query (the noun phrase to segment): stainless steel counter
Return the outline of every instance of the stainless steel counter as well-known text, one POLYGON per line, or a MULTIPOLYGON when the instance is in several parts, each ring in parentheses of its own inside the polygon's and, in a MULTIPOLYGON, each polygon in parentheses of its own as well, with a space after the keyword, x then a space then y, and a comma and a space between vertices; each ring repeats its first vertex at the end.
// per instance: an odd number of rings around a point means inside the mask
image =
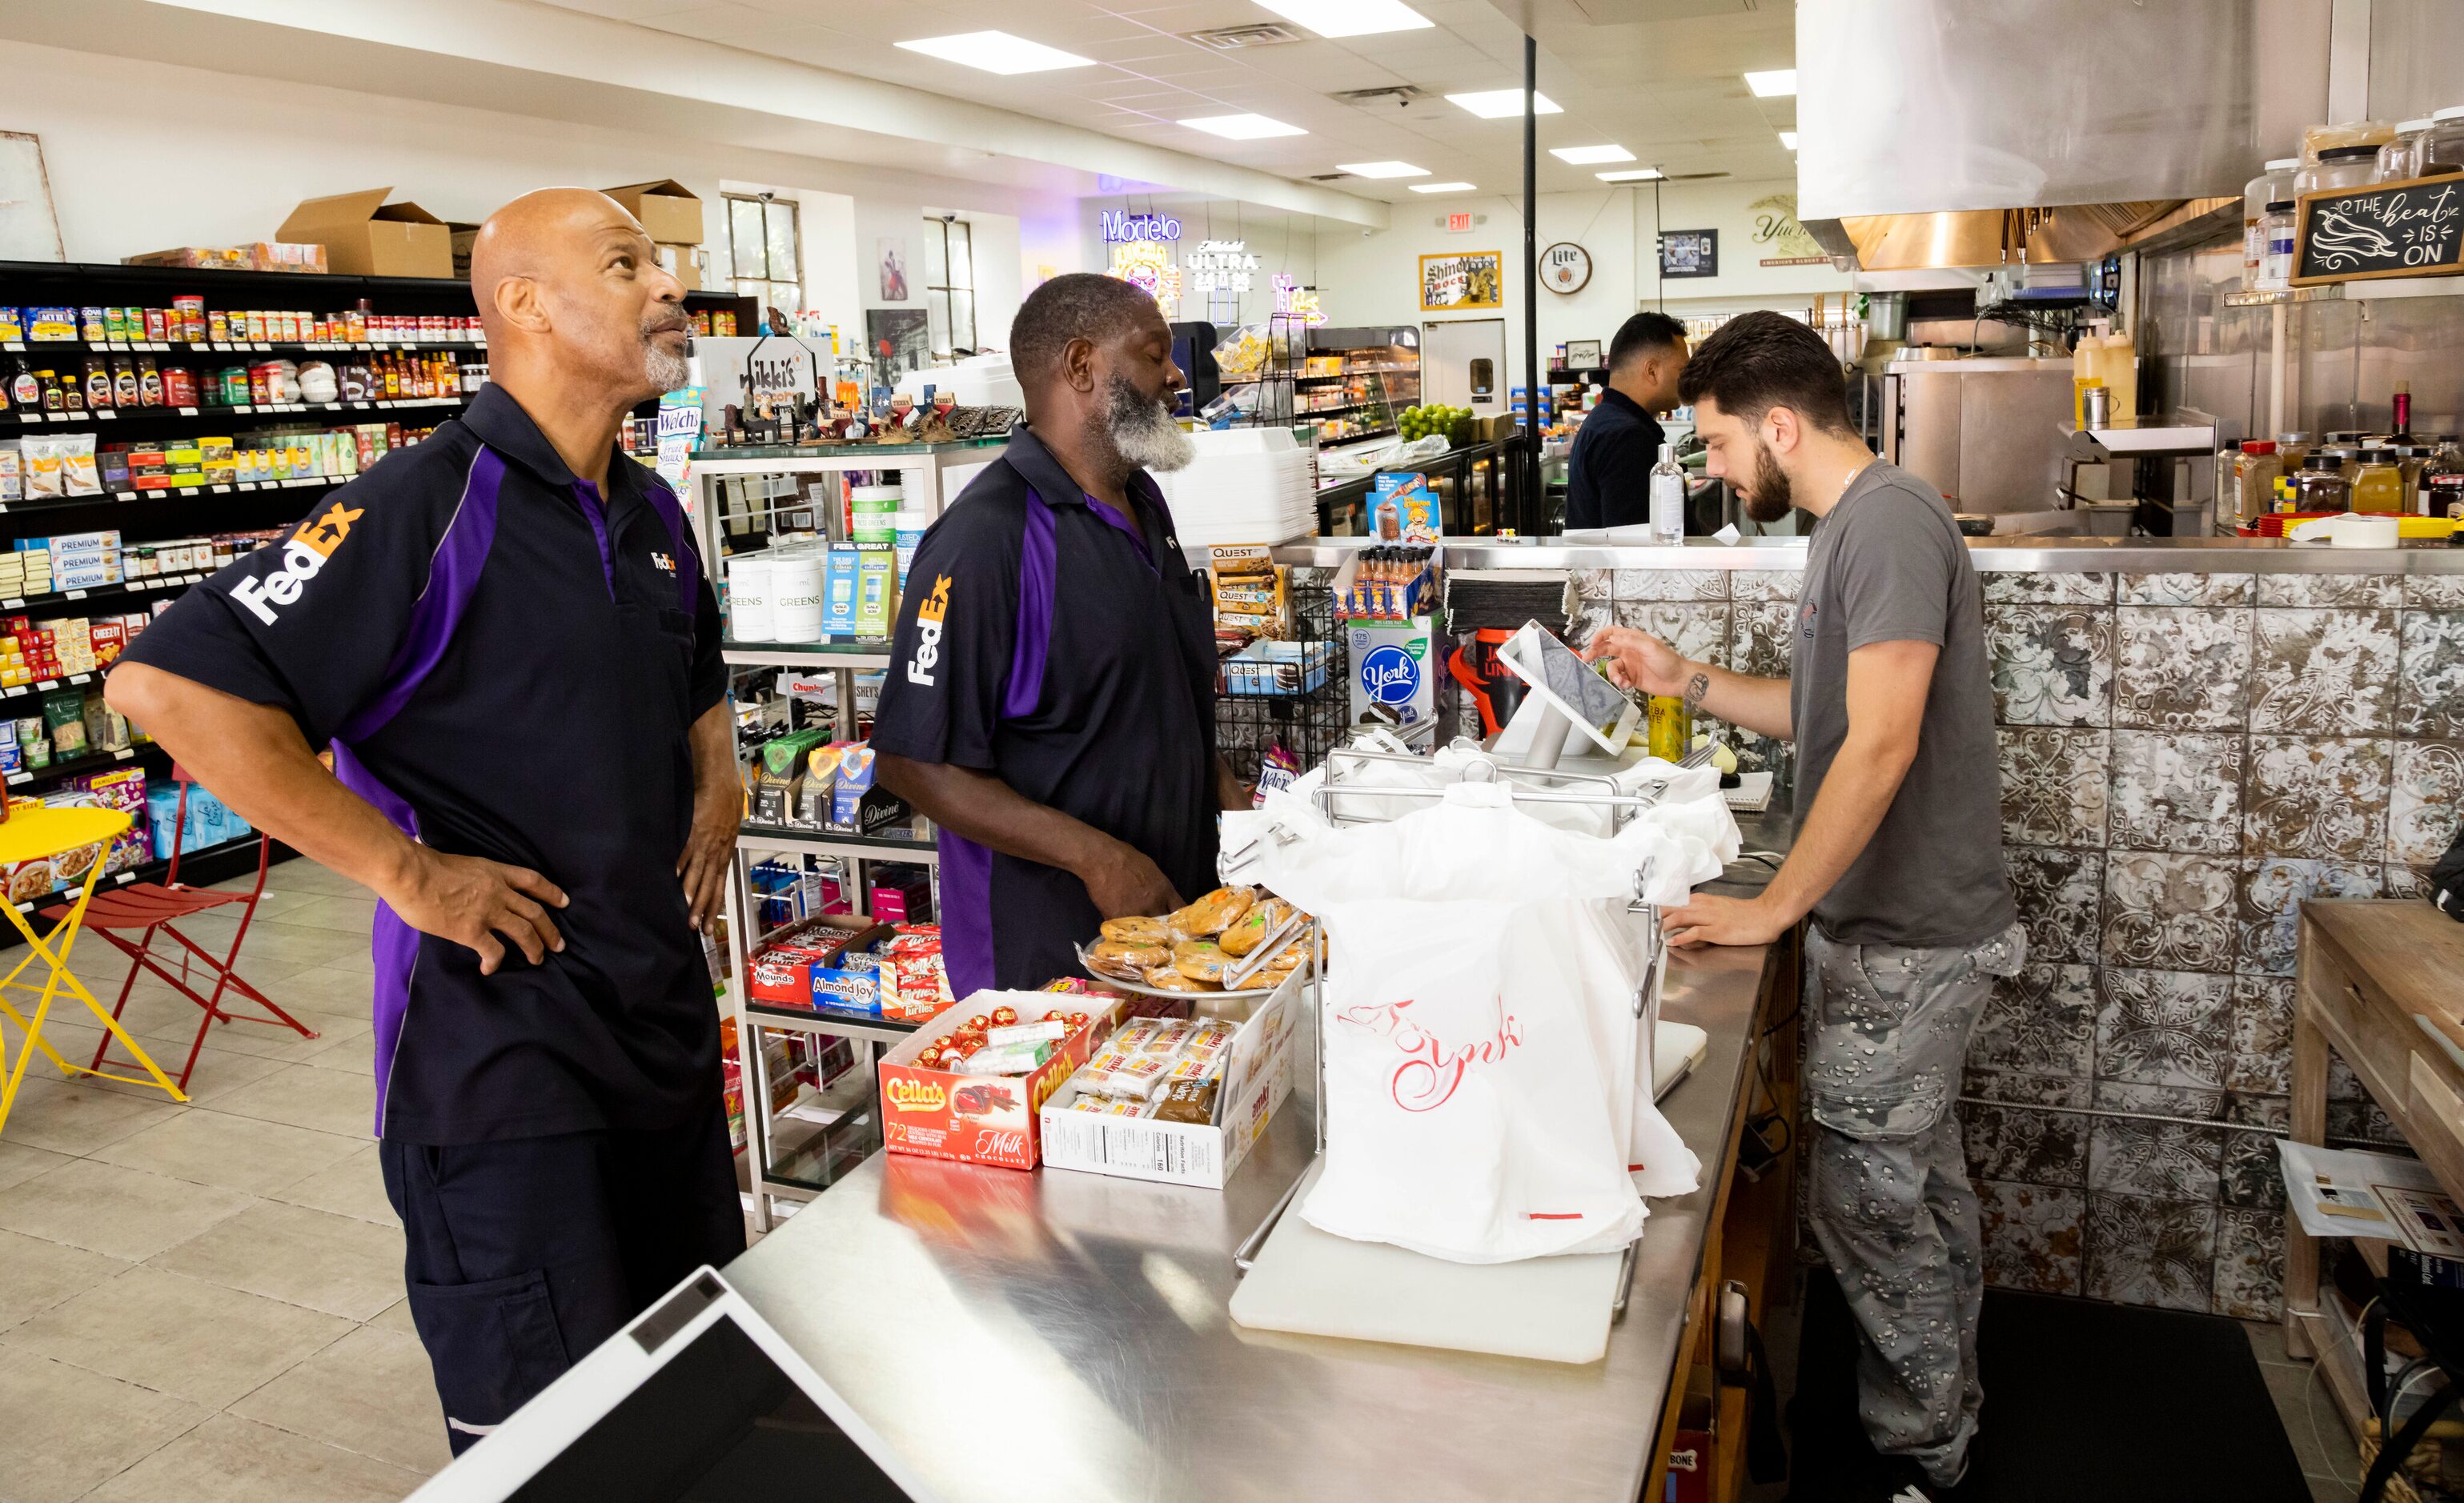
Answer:
MULTIPOLYGON (((1973 564, 1980 573, 2152 573, 2443 575, 2464 573, 2464 548, 2418 545, 2389 549, 2347 549, 2273 539, 2007 536, 1968 538, 1973 564)), ((1441 544, 1447 569, 1796 571, 1803 568, 1810 541, 1803 538, 1749 538, 1729 546, 1705 538, 1672 547, 1611 543, 1576 535, 1573 539, 1549 538, 1519 542, 1484 537, 1446 538, 1441 544)), ((1275 547, 1273 556, 1282 563, 1334 568, 1374 539, 1311 538, 1275 547)), ((1205 564, 1205 549, 1187 549, 1194 565, 1205 564)))
POLYGON ((1724 1165, 1720 1162, 1744 1084, 1768 951, 1760 948, 1684 954, 1671 966, 1662 1011, 1709 1032, 1708 1056, 1662 1103, 1670 1122, 1705 1162, 1705 1184, 1691 1195, 1652 1203, 1626 1313, 1602 1361, 1580 1367, 1419 1348, 1246 1331, 1228 1322, 1233 1252, 1309 1163, 1310 1101, 1295 1094, 1221 1193, 1050 1169, 1025 1174, 885 1153, 803 1208, 728 1270, 730 1280, 951 1503, 1027 1500, 1550 1498, 1634 1503, 1650 1464, 1724 1165))

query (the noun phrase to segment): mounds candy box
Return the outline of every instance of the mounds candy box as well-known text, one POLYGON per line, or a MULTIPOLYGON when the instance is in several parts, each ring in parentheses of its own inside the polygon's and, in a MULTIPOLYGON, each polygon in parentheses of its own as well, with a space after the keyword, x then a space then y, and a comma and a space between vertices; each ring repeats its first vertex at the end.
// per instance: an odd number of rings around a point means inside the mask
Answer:
POLYGON ((1086 1058, 1113 1024, 1112 1001, 1098 996, 985 990, 973 994, 920 1027, 915 1035, 889 1052, 879 1064, 880 1106, 886 1146, 891 1151, 1031 1170, 1039 1161, 1038 1109, 1086 1058), (966 1075, 919 1063, 922 1057, 951 1045, 976 1015, 993 1018, 1005 1007, 1025 1022, 1041 1020, 1050 1012, 1086 1013, 1089 1022, 1060 1041, 1048 1058, 1025 1076, 966 1075))
POLYGON ((828 913, 805 919, 781 933, 747 963, 747 999, 773 1006, 810 1009, 821 1006, 877 1014, 880 1009, 870 969, 847 964, 850 952, 869 952, 891 937, 891 927, 859 916, 828 913), (860 988, 851 984, 860 976, 866 984, 860 988))
POLYGON ((1041 1108, 1042 1153, 1046 1166, 1217 1189, 1224 1186, 1293 1087, 1296 1052, 1292 1039, 1302 1009, 1304 979, 1297 971, 1250 1011, 1226 1051, 1213 1122, 1192 1123, 1076 1109, 1077 1082, 1066 1082, 1041 1108))

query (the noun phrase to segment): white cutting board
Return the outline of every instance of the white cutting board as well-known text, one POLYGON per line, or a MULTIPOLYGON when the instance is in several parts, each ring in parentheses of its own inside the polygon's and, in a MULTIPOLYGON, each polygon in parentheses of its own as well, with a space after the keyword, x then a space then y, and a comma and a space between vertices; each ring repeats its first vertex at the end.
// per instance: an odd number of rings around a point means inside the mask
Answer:
POLYGON ((1611 1253, 1535 1258, 1502 1264, 1475 1265, 1450 1262, 1389 1245, 1340 1238, 1309 1226, 1297 1209, 1315 1185, 1323 1163, 1310 1165, 1298 1191, 1230 1298, 1229 1313, 1239 1324, 1256 1329, 1445 1348, 1571 1363, 1597 1361, 1605 1355, 1622 1254, 1611 1253))

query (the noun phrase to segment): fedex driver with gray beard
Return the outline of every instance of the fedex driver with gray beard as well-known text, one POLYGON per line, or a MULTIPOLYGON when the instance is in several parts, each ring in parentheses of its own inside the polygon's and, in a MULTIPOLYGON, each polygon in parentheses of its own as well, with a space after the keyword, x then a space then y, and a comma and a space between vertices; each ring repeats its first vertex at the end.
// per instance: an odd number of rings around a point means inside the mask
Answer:
POLYGON ((1172 415, 1182 376, 1173 360, 1171 334, 1153 297, 1118 278, 1075 272, 1047 280, 1024 300, 1011 330, 1010 354, 1026 403, 1002 457, 973 481, 922 539, 910 570, 873 733, 879 779, 940 826, 941 919, 948 981, 958 997, 987 987, 1028 990, 1080 969, 1073 943, 1094 940, 1105 918, 1167 912, 1215 885, 1218 810, 1249 808, 1249 795, 1218 756, 1214 733, 1215 643, 1204 577, 1189 569, 1162 496, 1148 472, 1187 466, 1195 447, 1172 415))
POLYGON ((473 250, 473 291, 488 334, 493 379, 460 417, 322 499, 283 546, 257 551, 189 592, 138 640, 108 679, 107 698, 243 817, 382 898, 373 927, 377 1130, 385 1187, 405 1227, 408 1310, 432 1365, 452 1449, 464 1449, 700 1264, 724 1264, 745 1246, 722 1097, 716 1013, 698 935, 717 903, 741 810, 715 604, 669 489, 614 447, 627 409, 686 381, 684 295, 640 224, 603 193, 555 188, 519 197, 488 220, 473 250))

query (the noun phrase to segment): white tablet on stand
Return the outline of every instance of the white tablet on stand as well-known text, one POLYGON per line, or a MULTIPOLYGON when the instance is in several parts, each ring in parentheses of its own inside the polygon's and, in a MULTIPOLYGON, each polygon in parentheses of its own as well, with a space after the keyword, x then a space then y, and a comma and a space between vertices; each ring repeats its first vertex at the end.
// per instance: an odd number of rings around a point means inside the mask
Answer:
POLYGON ((1498 649, 1497 659, 1529 686, 1529 692, 1498 740, 1497 752, 1526 767, 1554 769, 1577 730, 1606 756, 1618 760, 1627 750, 1640 710, 1626 695, 1537 621, 1529 621, 1498 649))
POLYGON ((705 1266, 619 1334, 603 1343, 413 1494, 414 1503, 587 1498, 596 1503, 691 1503, 777 1495, 826 1497, 837 1503, 938 1503, 862 1419, 716 1272, 705 1266))

